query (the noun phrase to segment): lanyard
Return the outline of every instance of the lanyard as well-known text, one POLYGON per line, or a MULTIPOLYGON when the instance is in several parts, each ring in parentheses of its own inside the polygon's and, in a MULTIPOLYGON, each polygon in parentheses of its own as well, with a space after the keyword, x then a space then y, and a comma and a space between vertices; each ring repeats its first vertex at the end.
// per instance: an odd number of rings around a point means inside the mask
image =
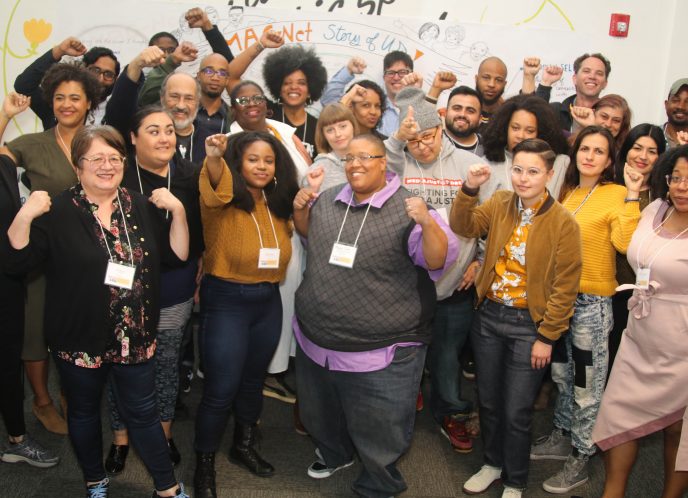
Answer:
MULTIPOLYGON (((270 210, 267 204, 267 200, 264 192, 262 192, 263 198, 265 201, 266 207, 268 214, 269 219, 272 229, 273 233, 276 243, 276 248, 279 249, 279 244, 278 240, 272 217, 271 216, 270 210)), ((264 247, 263 241, 259 226, 255 217, 252 211, 250 214, 256 226, 260 244, 262 250, 264 247)))
MULTIPOLYGON (((362 222, 353 245, 355 247, 356 247, 364 225, 366 221, 367 217, 376 193, 374 193, 371 197, 362 222)), ((349 212, 350 207, 354 197, 354 193, 352 191, 352 195, 347 207, 344 218, 337 237, 336 243, 339 244, 342 232, 349 212)))
MULTIPOLYGON (((134 266, 133 249, 131 243, 130 238, 126 224, 126 217, 123 212, 122 207, 119 196, 119 191, 117 191, 117 195, 118 207, 122 215, 122 220, 129 247, 131 265, 134 266)), ((97 222, 101 230, 108 254, 110 262, 114 262, 113 257, 108 244, 106 235, 102 224, 100 220, 94 212, 93 215, 97 222)), ((117 236, 118 240, 119 240, 119 235, 117 236)))
MULTIPOLYGON (((137 156, 135 157, 136 165, 137 176, 141 194, 145 195, 143 187, 140 172, 140 168, 137 156)), ((171 166, 168 162, 168 166, 167 181, 168 185, 167 189, 171 192, 171 166)), ((167 209, 165 218, 168 219, 169 217, 169 212, 167 209)))
MULTIPOLYGON (((585 197, 578 207, 576 209, 572 211, 572 215, 575 216, 580 210, 590 197, 596 189, 599 184, 596 184, 585 197)), ((566 205, 568 201, 569 201, 573 194, 579 187, 578 185, 564 201, 564 202, 561 204, 566 205)))
POLYGON ((672 207, 671 213, 656 227, 655 227, 640 240, 637 252, 637 260, 639 268, 645 268, 649 269, 659 254, 669 245, 675 240, 680 237, 688 231, 688 228, 684 229, 678 234, 672 238, 657 250, 655 251, 653 256, 647 265, 641 265, 640 255, 642 247, 649 237, 653 234, 658 235, 660 229, 669 219, 676 210, 672 207))

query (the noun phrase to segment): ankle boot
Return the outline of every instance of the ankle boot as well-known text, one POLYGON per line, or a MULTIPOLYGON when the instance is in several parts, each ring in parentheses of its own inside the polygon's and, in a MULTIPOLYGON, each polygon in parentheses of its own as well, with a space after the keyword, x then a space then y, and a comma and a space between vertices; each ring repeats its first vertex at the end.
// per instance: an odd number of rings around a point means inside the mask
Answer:
POLYGON ((196 452, 196 468, 194 476, 194 494, 195 498, 217 498, 215 475, 215 453, 206 453, 196 452))
POLYGON ((274 473, 274 467, 263 459, 257 452, 254 447, 257 437, 258 429, 256 424, 249 425, 236 422, 234 434, 234 442, 229 453, 229 460, 233 463, 245 466, 251 472, 260 477, 271 477, 274 473))

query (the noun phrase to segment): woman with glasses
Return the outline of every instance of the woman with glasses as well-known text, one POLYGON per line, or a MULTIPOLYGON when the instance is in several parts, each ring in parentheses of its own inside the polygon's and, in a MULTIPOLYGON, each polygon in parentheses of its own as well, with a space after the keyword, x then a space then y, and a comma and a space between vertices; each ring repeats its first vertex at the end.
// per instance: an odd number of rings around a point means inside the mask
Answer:
POLYGON ((119 407, 127 424, 133 444, 153 478, 157 496, 187 497, 175 478, 155 399, 154 360, 160 297, 160 263, 180 264, 187 258, 189 241, 184 205, 165 188, 156 189, 149 198, 120 187, 124 171, 124 140, 111 126, 80 129, 72 143, 71 157, 79 183, 51 199, 46 191, 34 190, 7 230, 11 249, 3 261, 6 271, 24 271, 40 265, 44 268, 47 282, 45 320, 46 338, 62 381, 69 407, 69 434, 86 483, 88 497, 106 497, 109 483, 103 464, 101 425, 101 395, 108 376, 112 376, 119 407), (157 209, 169 210, 170 226, 165 228, 157 220, 157 209))
POLYGON ((215 472, 215 455, 219 448, 230 411, 235 421, 233 444, 229 453, 230 461, 246 468, 258 477, 271 477, 275 470, 255 449, 263 400, 262 390, 267 368, 280 339, 283 317, 280 284, 285 278, 292 253, 291 226, 292 201, 298 189, 296 170, 288 152, 270 133, 249 131, 235 134, 228 139, 225 135, 213 135, 206 140, 206 159, 200 175, 201 210, 205 243, 204 272, 200 293, 202 329, 200 347, 204 363, 203 395, 196 416, 195 448, 197 459, 194 481, 196 498, 216 497, 215 472))
POLYGON ((552 362, 552 378, 559 390, 554 416, 554 428, 551 434, 538 440, 531 449, 531 459, 566 460, 562 469, 544 482, 543 487, 547 492, 564 494, 588 481, 587 461, 597 451, 591 436, 607 376, 608 354, 608 336, 613 325, 612 308, 612 296, 617 288, 615 261, 616 250, 625 254, 640 217, 639 194, 644 175, 628 165, 624 168, 625 188, 612 182, 615 152, 614 138, 607 129, 599 126, 588 126, 578 134, 570 153, 571 162, 566 174, 560 198, 562 204, 577 220, 581 232, 583 264, 579 287, 569 331, 557 345, 557 353, 552 362))
POLYGON ((485 164, 472 165, 452 207, 450 220, 452 229, 463 237, 487 237, 484 263, 476 280, 478 310, 473 320, 471 339, 475 355, 481 430, 484 447, 484 466, 462 486, 466 494, 481 494, 500 479, 504 485, 502 498, 520 498, 528 482, 530 434, 534 401, 547 366, 551 362, 552 345, 567 329, 577 291, 581 268, 581 251, 579 229, 572 215, 553 198, 546 187, 554 174, 555 154, 547 143, 540 139, 525 139, 513 147, 513 164, 510 172, 513 192, 501 189, 482 205, 478 205, 478 193, 492 175, 493 168, 485 164))
MULTIPOLYGON (((89 113, 97 107, 101 97, 101 87, 95 77, 83 68, 69 64, 55 64, 46 73, 41 85, 43 102, 49 102, 51 110, 57 121, 54 126, 42 132, 23 135, 7 143, 5 147, 0 147, 0 152, 10 157, 18 167, 24 168, 30 190, 47 191, 50 196, 55 196, 75 184, 77 180, 71 160, 71 149, 72 139, 83 127, 89 113)), ((67 424, 54 406, 47 386, 48 368, 48 354, 43 333, 43 314, 45 281, 40 272, 34 272, 27 277, 27 309, 22 357, 25 362, 25 369, 34 394, 33 413, 49 431, 67 435, 67 424)))
POLYGON ((686 435, 688 424, 688 390, 684 387, 688 374, 688 350, 685 333, 688 328, 688 267, 685 262, 688 251, 688 146, 684 145, 670 150, 654 166, 651 183, 653 202, 644 210, 627 252, 629 262, 636 272, 636 282, 621 287, 633 289, 633 296, 629 302, 630 315, 602 402, 592 438, 604 452, 606 476, 603 498, 620 498, 625 496, 627 481, 637 457, 640 438, 663 429, 664 449, 664 486, 662 498, 681 498, 688 489, 688 439, 686 435))

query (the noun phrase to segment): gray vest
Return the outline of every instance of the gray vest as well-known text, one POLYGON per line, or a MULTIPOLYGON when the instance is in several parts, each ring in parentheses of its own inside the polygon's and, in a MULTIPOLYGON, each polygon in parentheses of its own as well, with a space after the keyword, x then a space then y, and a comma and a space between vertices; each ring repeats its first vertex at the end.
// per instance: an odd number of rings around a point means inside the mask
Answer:
MULTIPOLYGON (((303 333, 313 342, 322 347, 338 351, 367 351, 402 342, 430 342, 430 325, 436 301, 435 287, 426 270, 414 265, 408 254, 408 237, 415 224, 407 215, 403 201, 412 195, 405 189, 399 188, 381 209, 371 207, 358 242, 358 249, 353 269, 345 268, 329 264, 330 255, 346 211, 346 203, 333 201, 342 187, 334 187, 322 193, 310 211, 307 264, 303 280, 296 293, 295 300, 296 315, 303 333)), ((340 239, 342 243, 353 244, 366 212, 367 204, 359 207, 351 207, 340 239)))

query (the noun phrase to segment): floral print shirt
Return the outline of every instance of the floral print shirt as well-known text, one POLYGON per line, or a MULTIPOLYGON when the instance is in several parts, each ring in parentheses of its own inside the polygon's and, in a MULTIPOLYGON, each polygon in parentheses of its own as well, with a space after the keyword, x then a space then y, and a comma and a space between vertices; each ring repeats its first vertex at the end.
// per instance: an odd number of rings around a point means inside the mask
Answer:
POLYGON ((547 198, 547 191, 543 196, 533 207, 524 209, 519 198, 519 210, 520 220, 507 243, 501 252, 495 266, 495 277, 487 294, 488 298, 504 305, 519 308, 527 308, 527 296, 526 287, 527 281, 526 258, 526 246, 529 229, 533 222, 534 217, 547 198))
POLYGON ((144 282, 142 276, 142 269, 146 252, 133 232, 138 228, 124 220, 130 220, 132 208, 131 197, 127 191, 120 189, 117 197, 113 202, 113 210, 109 228, 100 224, 96 214, 99 205, 90 202, 79 184, 69 189, 73 196, 72 201, 77 208, 85 210, 92 215, 93 222, 92 229, 104 253, 109 255, 113 262, 129 265, 133 262, 137 269, 131 290, 109 285, 109 318, 112 335, 103 354, 95 354, 83 351, 57 351, 58 358, 86 368, 98 368, 104 363, 136 364, 146 361, 153 356, 156 346, 155 341, 141 341, 141 335, 148 335, 145 328, 146 312, 144 305, 144 282), (133 341, 133 336, 139 336, 133 341))

